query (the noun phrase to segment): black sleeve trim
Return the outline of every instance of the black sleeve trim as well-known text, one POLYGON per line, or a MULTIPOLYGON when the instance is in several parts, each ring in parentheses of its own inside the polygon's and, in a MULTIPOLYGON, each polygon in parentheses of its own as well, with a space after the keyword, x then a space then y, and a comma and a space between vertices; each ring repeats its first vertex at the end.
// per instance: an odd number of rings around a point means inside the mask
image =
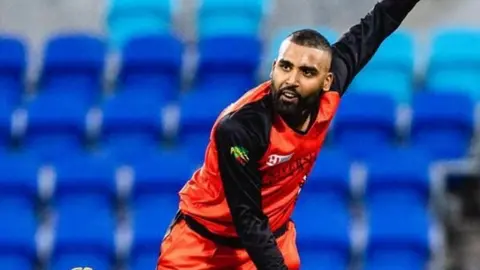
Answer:
POLYGON ((258 161, 265 151, 267 146, 259 134, 264 134, 265 127, 252 125, 248 126, 244 122, 227 115, 218 125, 215 131, 215 140, 217 148, 219 168, 226 198, 236 229, 242 243, 255 265, 258 269, 272 270, 287 269, 282 255, 277 245, 276 240, 269 226, 268 217, 263 213, 261 193, 261 177, 258 168, 258 161))
POLYGON ((372 57, 380 46, 383 41, 397 29, 409 13, 420 0, 383 0, 375 5, 375 7, 357 24, 351 27, 333 46, 332 72, 334 73, 334 82, 331 90, 339 91, 342 96, 353 79, 368 62, 372 57))

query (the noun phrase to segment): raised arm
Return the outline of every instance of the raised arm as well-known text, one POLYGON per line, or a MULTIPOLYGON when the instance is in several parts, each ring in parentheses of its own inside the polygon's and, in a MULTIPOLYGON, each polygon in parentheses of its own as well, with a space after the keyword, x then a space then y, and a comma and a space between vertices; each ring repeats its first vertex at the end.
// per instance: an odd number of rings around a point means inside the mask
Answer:
POLYGON ((399 27, 408 14, 420 0, 382 0, 376 4, 372 10, 357 24, 350 28, 333 46, 332 71, 334 75, 334 81, 331 90, 339 91, 342 95, 359 71, 365 66, 375 53, 383 41, 399 27))
POLYGON ((218 154, 219 168, 226 198, 238 236, 257 269, 268 270, 287 270, 283 257, 277 245, 275 237, 270 229, 268 217, 263 212, 261 194, 261 177, 257 165, 266 147, 267 142, 261 142, 263 136, 258 133, 264 133, 261 127, 252 126, 255 120, 248 123, 231 118, 225 118, 220 122, 215 131, 215 138, 218 154))

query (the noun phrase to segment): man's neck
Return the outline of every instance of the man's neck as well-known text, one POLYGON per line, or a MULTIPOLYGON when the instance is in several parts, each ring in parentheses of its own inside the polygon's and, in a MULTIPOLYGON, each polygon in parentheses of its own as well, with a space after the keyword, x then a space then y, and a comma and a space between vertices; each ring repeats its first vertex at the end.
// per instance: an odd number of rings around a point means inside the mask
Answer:
POLYGON ((282 116, 282 117, 287 124, 288 126, 297 131, 302 132, 306 132, 308 129, 310 125, 311 117, 312 114, 308 111, 304 111, 301 115, 297 116, 289 116, 291 117, 286 116, 282 116))

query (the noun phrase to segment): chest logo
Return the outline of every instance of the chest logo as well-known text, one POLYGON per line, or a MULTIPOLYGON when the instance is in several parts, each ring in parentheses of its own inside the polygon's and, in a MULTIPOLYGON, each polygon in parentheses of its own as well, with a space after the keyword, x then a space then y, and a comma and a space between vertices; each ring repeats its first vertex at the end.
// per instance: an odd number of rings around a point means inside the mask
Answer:
POLYGON ((278 164, 286 162, 290 160, 293 155, 293 152, 292 154, 286 155, 278 155, 274 154, 269 156, 267 161, 266 164, 266 165, 271 167, 272 166, 278 165, 278 164))

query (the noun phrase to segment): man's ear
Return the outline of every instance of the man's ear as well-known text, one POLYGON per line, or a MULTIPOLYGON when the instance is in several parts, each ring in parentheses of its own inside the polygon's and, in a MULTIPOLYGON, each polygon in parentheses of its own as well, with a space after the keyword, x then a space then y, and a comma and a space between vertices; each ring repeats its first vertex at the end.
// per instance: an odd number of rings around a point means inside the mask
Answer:
POLYGON ((331 90, 331 87, 333 83, 334 77, 332 72, 329 72, 326 77, 323 83, 323 87, 322 87, 325 92, 331 90))
POLYGON ((274 68, 275 70, 276 62, 277 62, 276 59, 275 59, 272 64, 271 70, 269 75, 270 79, 272 79, 274 68))

